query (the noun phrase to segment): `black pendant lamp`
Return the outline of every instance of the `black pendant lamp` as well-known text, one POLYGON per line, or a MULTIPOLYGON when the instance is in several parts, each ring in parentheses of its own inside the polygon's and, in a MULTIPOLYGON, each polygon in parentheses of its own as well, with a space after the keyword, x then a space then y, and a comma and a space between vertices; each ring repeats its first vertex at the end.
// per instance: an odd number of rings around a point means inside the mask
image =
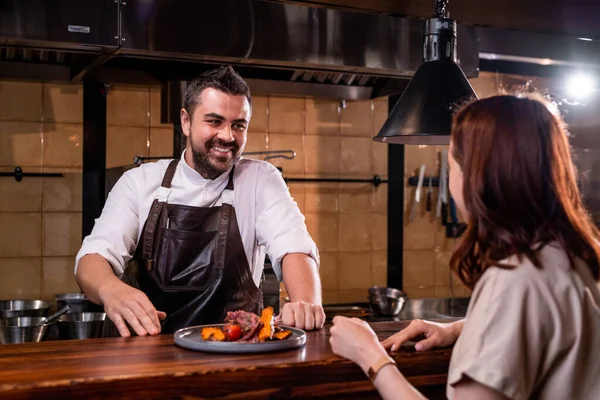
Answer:
POLYGON ((417 70, 379 132, 372 140, 396 144, 425 145, 445 145, 449 144, 453 110, 460 104, 477 97, 464 73, 456 62, 457 25, 455 21, 447 17, 446 8, 447 0, 436 0, 436 11, 433 18, 427 20, 425 26, 423 63, 417 70))

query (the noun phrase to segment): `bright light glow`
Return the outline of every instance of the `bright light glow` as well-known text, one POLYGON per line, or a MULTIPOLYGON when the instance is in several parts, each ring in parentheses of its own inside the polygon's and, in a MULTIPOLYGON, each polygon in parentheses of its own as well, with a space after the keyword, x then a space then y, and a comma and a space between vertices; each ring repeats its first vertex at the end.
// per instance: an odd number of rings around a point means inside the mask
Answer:
POLYGON ((544 65, 548 65, 552 64, 552 60, 547 58, 545 58, 540 61, 540 64, 544 65))
POLYGON ((587 41, 593 41, 593 39, 591 38, 583 37, 579 37, 578 40, 587 41))
POLYGON ((591 93, 595 90, 596 82, 595 78, 593 76, 582 74, 577 74, 569 78, 566 89, 569 96, 574 99, 581 100, 589 97, 591 93))

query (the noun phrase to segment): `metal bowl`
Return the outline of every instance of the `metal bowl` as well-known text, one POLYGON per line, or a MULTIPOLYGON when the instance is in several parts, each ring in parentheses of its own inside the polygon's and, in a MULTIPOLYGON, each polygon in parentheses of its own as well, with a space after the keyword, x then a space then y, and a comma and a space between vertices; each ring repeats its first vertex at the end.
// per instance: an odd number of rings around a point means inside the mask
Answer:
POLYGON ((63 293, 61 294, 55 294, 55 300, 57 305, 57 309, 60 309, 67 305, 71 307, 68 313, 71 314, 75 313, 90 312, 104 312, 103 306, 95 304, 88 299, 83 293, 63 293))
POLYGON ((369 303, 371 308, 376 316, 396 316, 401 312, 406 303, 407 299, 407 295, 398 289, 374 286, 374 287, 369 288, 369 303))
POLYGON ((0 344, 9 344, 33 342, 36 343, 42 341, 46 334, 50 324, 45 324, 45 317, 13 317, 15 318, 0 319, 0 344))
POLYGON ((49 311, 52 305, 52 303, 40 300, 5 300, 0 302, 0 319, 4 319, 18 317, 44 317, 49 315, 49 311))
POLYGON ((105 313, 86 312, 82 313, 75 313, 62 315, 57 321, 57 325, 59 332, 59 337, 62 339, 85 339, 98 338, 102 336, 103 327, 106 317, 105 313))

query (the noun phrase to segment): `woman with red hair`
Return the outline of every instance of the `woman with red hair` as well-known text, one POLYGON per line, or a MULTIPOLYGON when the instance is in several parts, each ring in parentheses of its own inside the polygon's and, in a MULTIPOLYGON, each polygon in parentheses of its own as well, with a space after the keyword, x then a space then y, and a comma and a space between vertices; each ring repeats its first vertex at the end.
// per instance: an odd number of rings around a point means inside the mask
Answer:
POLYGON ((423 399, 394 366, 386 352, 417 336, 425 335, 426 339, 415 344, 417 351, 454 344, 448 376, 447 393, 449 399, 600 399, 600 292, 598 288, 600 256, 600 235, 584 206, 578 189, 566 131, 560 118, 541 100, 519 96, 496 96, 465 105, 454 117, 449 154, 449 188, 459 210, 469 226, 450 260, 450 267, 473 292, 465 320, 449 324, 440 324, 415 320, 405 329, 380 343, 367 322, 338 316, 334 318, 330 342, 334 353, 358 363, 366 373, 370 368, 374 386, 385 399, 423 399))

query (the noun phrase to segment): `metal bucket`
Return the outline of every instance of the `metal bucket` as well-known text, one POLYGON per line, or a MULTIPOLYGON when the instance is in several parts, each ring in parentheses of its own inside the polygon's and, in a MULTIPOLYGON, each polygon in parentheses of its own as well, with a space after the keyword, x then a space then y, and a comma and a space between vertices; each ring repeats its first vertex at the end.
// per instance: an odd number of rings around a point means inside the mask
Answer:
POLYGON ((0 319, 4 319, 18 317, 43 317, 48 316, 52 303, 40 300, 5 300, 0 302, 0 319))
POLYGON ((103 327, 106 317, 106 313, 85 312, 81 313, 65 314, 58 319, 57 324, 60 339, 67 339, 65 340, 78 339, 80 340, 85 339, 100 338, 102 335, 103 327))
POLYGON ((83 293, 64 293, 62 294, 55 294, 55 300, 57 305, 57 309, 60 309, 68 304, 71 307, 68 313, 71 314, 75 313, 92 312, 104 312, 103 306, 95 304, 88 299, 83 293))
POLYGON ((43 340, 50 325, 51 324, 45 324, 45 317, 12 317, 14 318, 0 319, 0 344, 9 344, 33 342, 36 343, 43 340))
POLYGON ((369 289, 369 304, 375 316, 396 316, 401 312, 407 300, 406 294, 397 289, 385 287, 379 287, 375 286, 370 288, 369 289))

